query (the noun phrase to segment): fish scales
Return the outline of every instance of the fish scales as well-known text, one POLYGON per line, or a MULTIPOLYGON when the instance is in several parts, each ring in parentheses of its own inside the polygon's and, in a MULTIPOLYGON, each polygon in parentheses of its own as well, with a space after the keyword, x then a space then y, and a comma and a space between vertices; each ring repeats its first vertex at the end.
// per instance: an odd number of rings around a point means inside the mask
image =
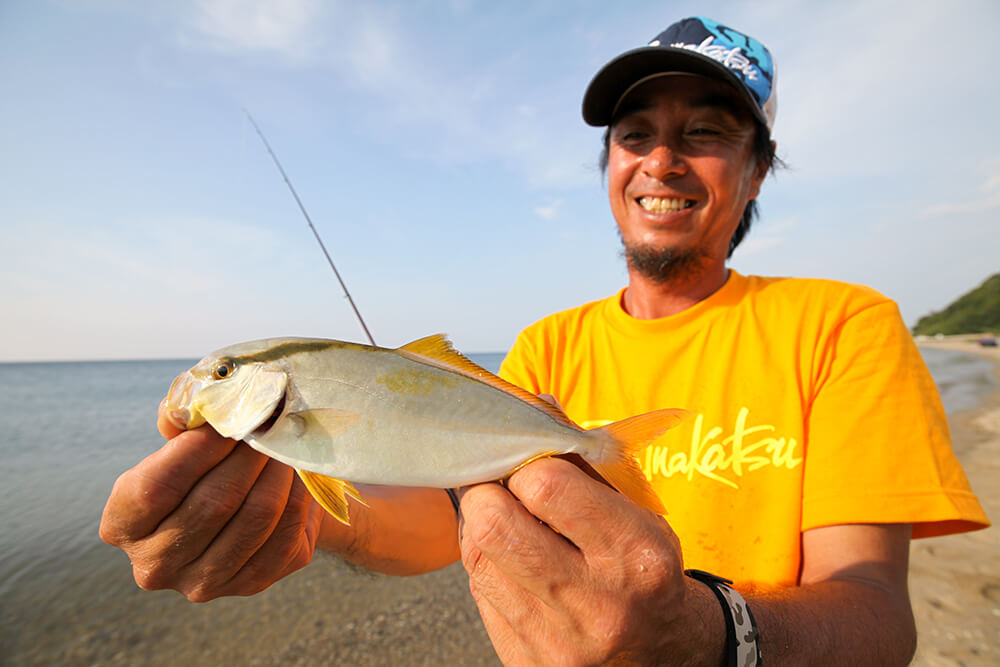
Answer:
POLYGON ((504 392, 482 382, 399 356, 392 351, 347 346, 288 358, 288 401, 284 412, 293 414, 332 407, 362 416, 358 424, 338 433, 322 423, 296 439, 288 439, 281 429, 247 437, 248 443, 285 463, 333 477, 372 484, 449 487, 500 478, 530 456, 545 451, 576 451, 579 433, 554 422, 548 415, 504 392))

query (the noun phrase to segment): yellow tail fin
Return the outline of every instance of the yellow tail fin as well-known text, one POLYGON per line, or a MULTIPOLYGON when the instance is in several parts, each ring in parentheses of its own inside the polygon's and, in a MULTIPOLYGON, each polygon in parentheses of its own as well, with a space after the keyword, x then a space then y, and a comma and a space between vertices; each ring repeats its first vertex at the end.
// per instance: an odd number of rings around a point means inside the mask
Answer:
POLYGON ((296 469, 298 474, 311 494, 324 509, 340 522, 346 525, 350 525, 347 496, 352 497, 363 505, 367 506, 360 494, 353 485, 349 482, 299 469, 296 469))
POLYGON ((640 451, 661 435, 678 424, 692 413, 685 410, 673 409, 662 409, 628 418, 593 430, 609 441, 614 453, 606 461, 598 463, 587 459, 591 466, 619 491, 635 503, 661 515, 666 514, 666 509, 645 477, 635 458, 640 451))

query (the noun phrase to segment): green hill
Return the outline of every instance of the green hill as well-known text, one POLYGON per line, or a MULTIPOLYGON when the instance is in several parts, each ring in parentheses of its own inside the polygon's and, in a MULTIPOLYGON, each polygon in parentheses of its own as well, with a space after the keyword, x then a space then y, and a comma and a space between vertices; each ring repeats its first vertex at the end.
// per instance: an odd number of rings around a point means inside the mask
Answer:
POLYGON ((990 277, 979 286, 959 298, 943 310, 921 317, 912 330, 914 335, 957 334, 1000 332, 1000 272, 990 277))

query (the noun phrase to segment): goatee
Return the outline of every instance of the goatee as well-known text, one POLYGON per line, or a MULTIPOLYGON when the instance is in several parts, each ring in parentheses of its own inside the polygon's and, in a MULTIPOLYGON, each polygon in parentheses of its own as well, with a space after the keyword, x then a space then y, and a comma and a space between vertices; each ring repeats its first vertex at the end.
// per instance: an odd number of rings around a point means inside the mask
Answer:
POLYGON ((681 280, 687 281, 699 275, 703 269, 705 260, 709 256, 700 248, 663 248, 641 245, 629 245, 623 241, 622 255, 626 258, 629 269, 658 284, 664 284, 681 280))

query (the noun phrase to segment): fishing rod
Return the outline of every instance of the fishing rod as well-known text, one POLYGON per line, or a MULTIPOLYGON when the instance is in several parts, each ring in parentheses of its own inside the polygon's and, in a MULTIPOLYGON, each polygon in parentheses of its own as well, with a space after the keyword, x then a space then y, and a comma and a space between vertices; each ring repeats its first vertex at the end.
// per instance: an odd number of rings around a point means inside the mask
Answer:
POLYGON ((288 187, 314 236, 334 273, 364 332, 372 346, 376 344, 346 285, 334 263, 299 196, 276 155, 260 128, 248 110, 244 108, 244 112, 260 138, 288 187))

